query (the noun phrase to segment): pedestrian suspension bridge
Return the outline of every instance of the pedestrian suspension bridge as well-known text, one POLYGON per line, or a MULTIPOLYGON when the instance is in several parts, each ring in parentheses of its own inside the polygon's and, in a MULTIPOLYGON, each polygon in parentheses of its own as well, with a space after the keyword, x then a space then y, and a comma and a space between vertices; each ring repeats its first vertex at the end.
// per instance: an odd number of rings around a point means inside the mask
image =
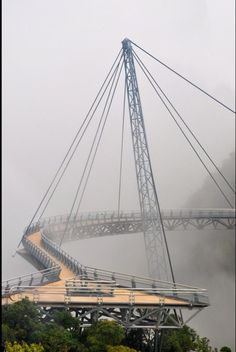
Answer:
MULTIPOLYGON (((186 231, 207 229, 230 230, 235 228, 235 210, 229 197, 211 172, 183 129, 183 125, 219 174, 229 191, 235 194, 235 190, 200 143, 133 48, 139 49, 193 86, 221 106, 235 114, 234 111, 128 39, 122 41, 122 47, 87 115, 66 154, 29 224, 25 230, 17 251, 39 271, 9 280, 2 283, 2 304, 10 304, 26 298, 44 308, 68 308, 80 318, 82 328, 88 326, 93 322, 103 318, 114 319, 128 329, 136 328, 153 329, 158 337, 163 329, 180 328, 210 304, 206 289, 176 283, 165 233, 167 231, 181 230, 186 231), (222 209, 183 209, 161 210, 159 202, 152 169, 135 65, 139 66, 162 102, 185 137, 225 201, 226 207, 222 209), (111 212, 99 212, 81 213, 80 208, 92 167, 101 139, 120 75, 124 68, 125 74, 123 121, 125 114, 125 101, 128 105, 140 210, 136 212, 124 212, 120 208, 121 181, 119 185, 119 195, 118 210, 111 212), (143 233, 149 274, 148 278, 89 267, 75 259, 62 249, 62 243, 97 237, 132 234, 143 233), (69 214, 45 218, 45 211, 68 167, 105 93, 107 97, 82 176, 69 214)), ((120 178, 122 173, 123 136, 122 134, 121 151, 120 178)))

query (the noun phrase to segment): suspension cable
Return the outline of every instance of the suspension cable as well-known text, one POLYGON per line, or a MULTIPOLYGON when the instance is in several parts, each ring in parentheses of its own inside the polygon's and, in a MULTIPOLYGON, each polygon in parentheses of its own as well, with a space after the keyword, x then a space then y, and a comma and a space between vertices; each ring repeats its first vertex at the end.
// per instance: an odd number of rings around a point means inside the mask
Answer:
POLYGON ((125 81, 124 89, 123 106, 122 122, 121 133, 121 142, 120 159, 119 177, 119 182, 118 199, 118 219, 120 215, 120 210, 121 192, 121 184, 122 176, 123 160, 123 156, 124 138, 124 130, 125 112, 126 92, 126 79, 125 81))
POLYGON ((87 185, 89 178, 94 162, 98 149, 101 139, 108 116, 111 106, 116 90, 123 66, 123 63, 122 63, 118 77, 113 93, 108 109, 106 116, 99 139, 97 143, 97 144, 92 161, 90 167, 85 183, 83 189, 80 199, 75 215, 76 218, 80 208, 87 185))
POLYGON ((173 114, 155 87, 146 73, 143 68, 139 63, 137 60, 136 61, 144 73, 150 83, 154 89, 160 99, 177 125, 184 136, 193 150, 204 167, 209 175, 212 179, 215 184, 225 199, 228 204, 229 204, 231 208, 234 208, 230 201, 223 191, 218 183, 215 179, 214 177, 209 170, 191 142, 184 131, 175 118, 173 114))
POLYGON ((95 112, 96 112, 99 105, 110 83, 114 76, 115 72, 116 71, 114 71, 109 80, 106 86, 104 91, 101 96, 88 122, 83 132, 74 149, 70 157, 67 162, 63 171, 54 188, 39 218, 40 219, 43 215, 46 209, 56 190, 60 182, 66 171, 68 166, 76 151, 87 129, 91 121, 94 116, 95 112))
POLYGON ((230 111, 235 114, 236 112, 225 104, 220 101, 216 98, 201 88, 179 73, 158 59, 141 47, 135 43, 131 41, 132 44, 141 50, 149 56, 161 64, 181 78, 191 85, 196 88, 203 93, 222 106, 230 111))
MULTIPOLYGON (((40 209, 43 203, 51 189, 67 158, 78 136, 87 120, 89 115, 95 104, 103 88, 115 65, 118 60, 119 56, 121 55, 122 49, 121 49, 115 59, 111 67, 96 96, 85 118, 75 136, 64 157, 55 174, 41 201, 40 202, 27 227, 25 233, 27 233, 29 229, 40 209)), ((17 247, 18 249, 22 241, 22 239, 21 239, 17 247)), ((45 208, 39 219, 40 219, 44 212, 46 208, 45 208)), ((15 251, 14 256, 16 253, 15 251)))
POLYGON ((94 146, 100 127, 104 116, 104 114, 111 91, 117 73, 118 67, 119 66, 117 66, 114 74, 111 86, 109 90, 108 96, 105 103, 105 106, 102 112, 99 123, 97 127, 96 131, 91 148, 90 149, 88 157, 84 168, 83 173, 81 177, 79 185, 77 188, 77 190, 73 201, 72 206, 70 210, 65 228, 65 229, 62 235, 59 246, 61 246, 62 243, 64 239, 64 237, 67 232, 69 224, 73 211, 78 195, 79 191, 80 191, 81 185, 83 181, 86 171, 94 146))
POLYGON ((176 113, 179 117, 187 129, 193 137, 199 146, 203 151, 212 164, 224 180, 228 186, 232 191, 235 195, 235 190, 223 174, 220 170, 216 164, 207 152, 203 146, 199 141, 196 136, 189 127, 185 121, 177 110, 164 92, 160 86, 147 68, 145 64, 143 62, 139 57, 135 51, 133 51, 134 56, 135 58, 139 63, 146 71, 159 89, 166 99, 176 113))
MULTIPOLYGON (((88 166, 91 156, 101 125, 108 103, 111 93, 116 77, 118 70, 120 64, 121 58, 116 68, 113 78, 111 86, 109 90, 108 96, 106 100, 104 108, 97 128, 89 154, 83 172, 80 182, 75 195, 74 199, 67 221, 65 229, 61 238, 59 246, 61 246, 64 239, 64 237, 67 232, 70 220, 72 216, 73 210, 75 206, 81 186, 88 166)), ((95 152, 92 163, 93 164, 98 147, 107 119, 114 93, 113 93, 109 107, 101 130, 100 135, 95 152)), ((77 209, 75 217, 77 216, 78 208, 77 209)), ((117 84, 117 82, 115 86, 116 88, 117 84)), ((119 80, 119 75, 118 78, 119 80)), ((91 172, 91 167, 90 170, 91 172)))

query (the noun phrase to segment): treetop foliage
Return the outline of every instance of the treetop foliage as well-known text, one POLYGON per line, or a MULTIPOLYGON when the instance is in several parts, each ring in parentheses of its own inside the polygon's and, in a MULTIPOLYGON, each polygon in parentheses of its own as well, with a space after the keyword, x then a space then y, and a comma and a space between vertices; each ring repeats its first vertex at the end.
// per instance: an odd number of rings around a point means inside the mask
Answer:
MULTIPOLYGON (((136 329, 132 329, 126 333, 124 328, 115 321, 107 320, 100 320, 87 329, 81 328, 79 318, 72 316, 68 310, 64 309, 56 309, 44 310, 38 307, 26 299, 21 300, 23 301, 8 305, 2 306, 2 350, 9 352, 153 352, 153 342, 150 338, 151 334, 150 330, 136 329)), ((185 325, 182 329, 172 330, 167 330, 163 333, 162 340, 162 352, 187 352, 191 351, 200 352, 209 352, 218 351, 210 346, 209 341, 206 337, 201 338, 194 330, 185 325)), ((220 349, 220 352, 232 352, 229 347, 225 346, 220 349)))

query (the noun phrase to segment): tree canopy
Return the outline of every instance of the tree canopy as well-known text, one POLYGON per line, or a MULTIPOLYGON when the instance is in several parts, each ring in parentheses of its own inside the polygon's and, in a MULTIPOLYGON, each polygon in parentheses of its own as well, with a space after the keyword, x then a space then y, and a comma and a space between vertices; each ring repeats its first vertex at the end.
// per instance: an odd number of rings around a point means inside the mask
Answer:
MULTIPOLYGON (((23 299, 22 301, 8 305, 2 306, 2 349, 8 352, 152 352, 154 343, 150 343, 154 331, 141 329, 132 329, 127 332, 124 328, 115 321, 107 320, 100 320, 88 328, 81 328, 79 318, 73 316, 67 309, 54 309, 44 310, 38 307, 27 299, 23 299)), ((182 329, 174 329, 166 330, 162 337, 162 352, 187 352, 191 351, 200 352, 213 352, 218 350, 211 347, 209 340, 205 337, 200 337, 194 330, 185 325, 182 329)), ((220 349, 220 352, 231 352, 230 347, 224 346, 220 349)))

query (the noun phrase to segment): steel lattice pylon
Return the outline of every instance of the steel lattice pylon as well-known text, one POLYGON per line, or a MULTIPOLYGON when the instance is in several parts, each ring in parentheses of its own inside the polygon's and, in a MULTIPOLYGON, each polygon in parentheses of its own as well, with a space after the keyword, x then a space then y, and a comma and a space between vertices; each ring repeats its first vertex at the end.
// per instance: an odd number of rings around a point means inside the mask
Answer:
POLYGON ((134 62, 131 43, 129 39, 124 39, 122 43, 125 68, 126 83, 132 136, 133 147, 139 198, 142 219, 146 253, 147 257, 149 273, 152 277, 157 278, 161 280, 174 281, 174 277, 163 226, 160 210, 151 164, 147 140, 139 91, 134 62))

